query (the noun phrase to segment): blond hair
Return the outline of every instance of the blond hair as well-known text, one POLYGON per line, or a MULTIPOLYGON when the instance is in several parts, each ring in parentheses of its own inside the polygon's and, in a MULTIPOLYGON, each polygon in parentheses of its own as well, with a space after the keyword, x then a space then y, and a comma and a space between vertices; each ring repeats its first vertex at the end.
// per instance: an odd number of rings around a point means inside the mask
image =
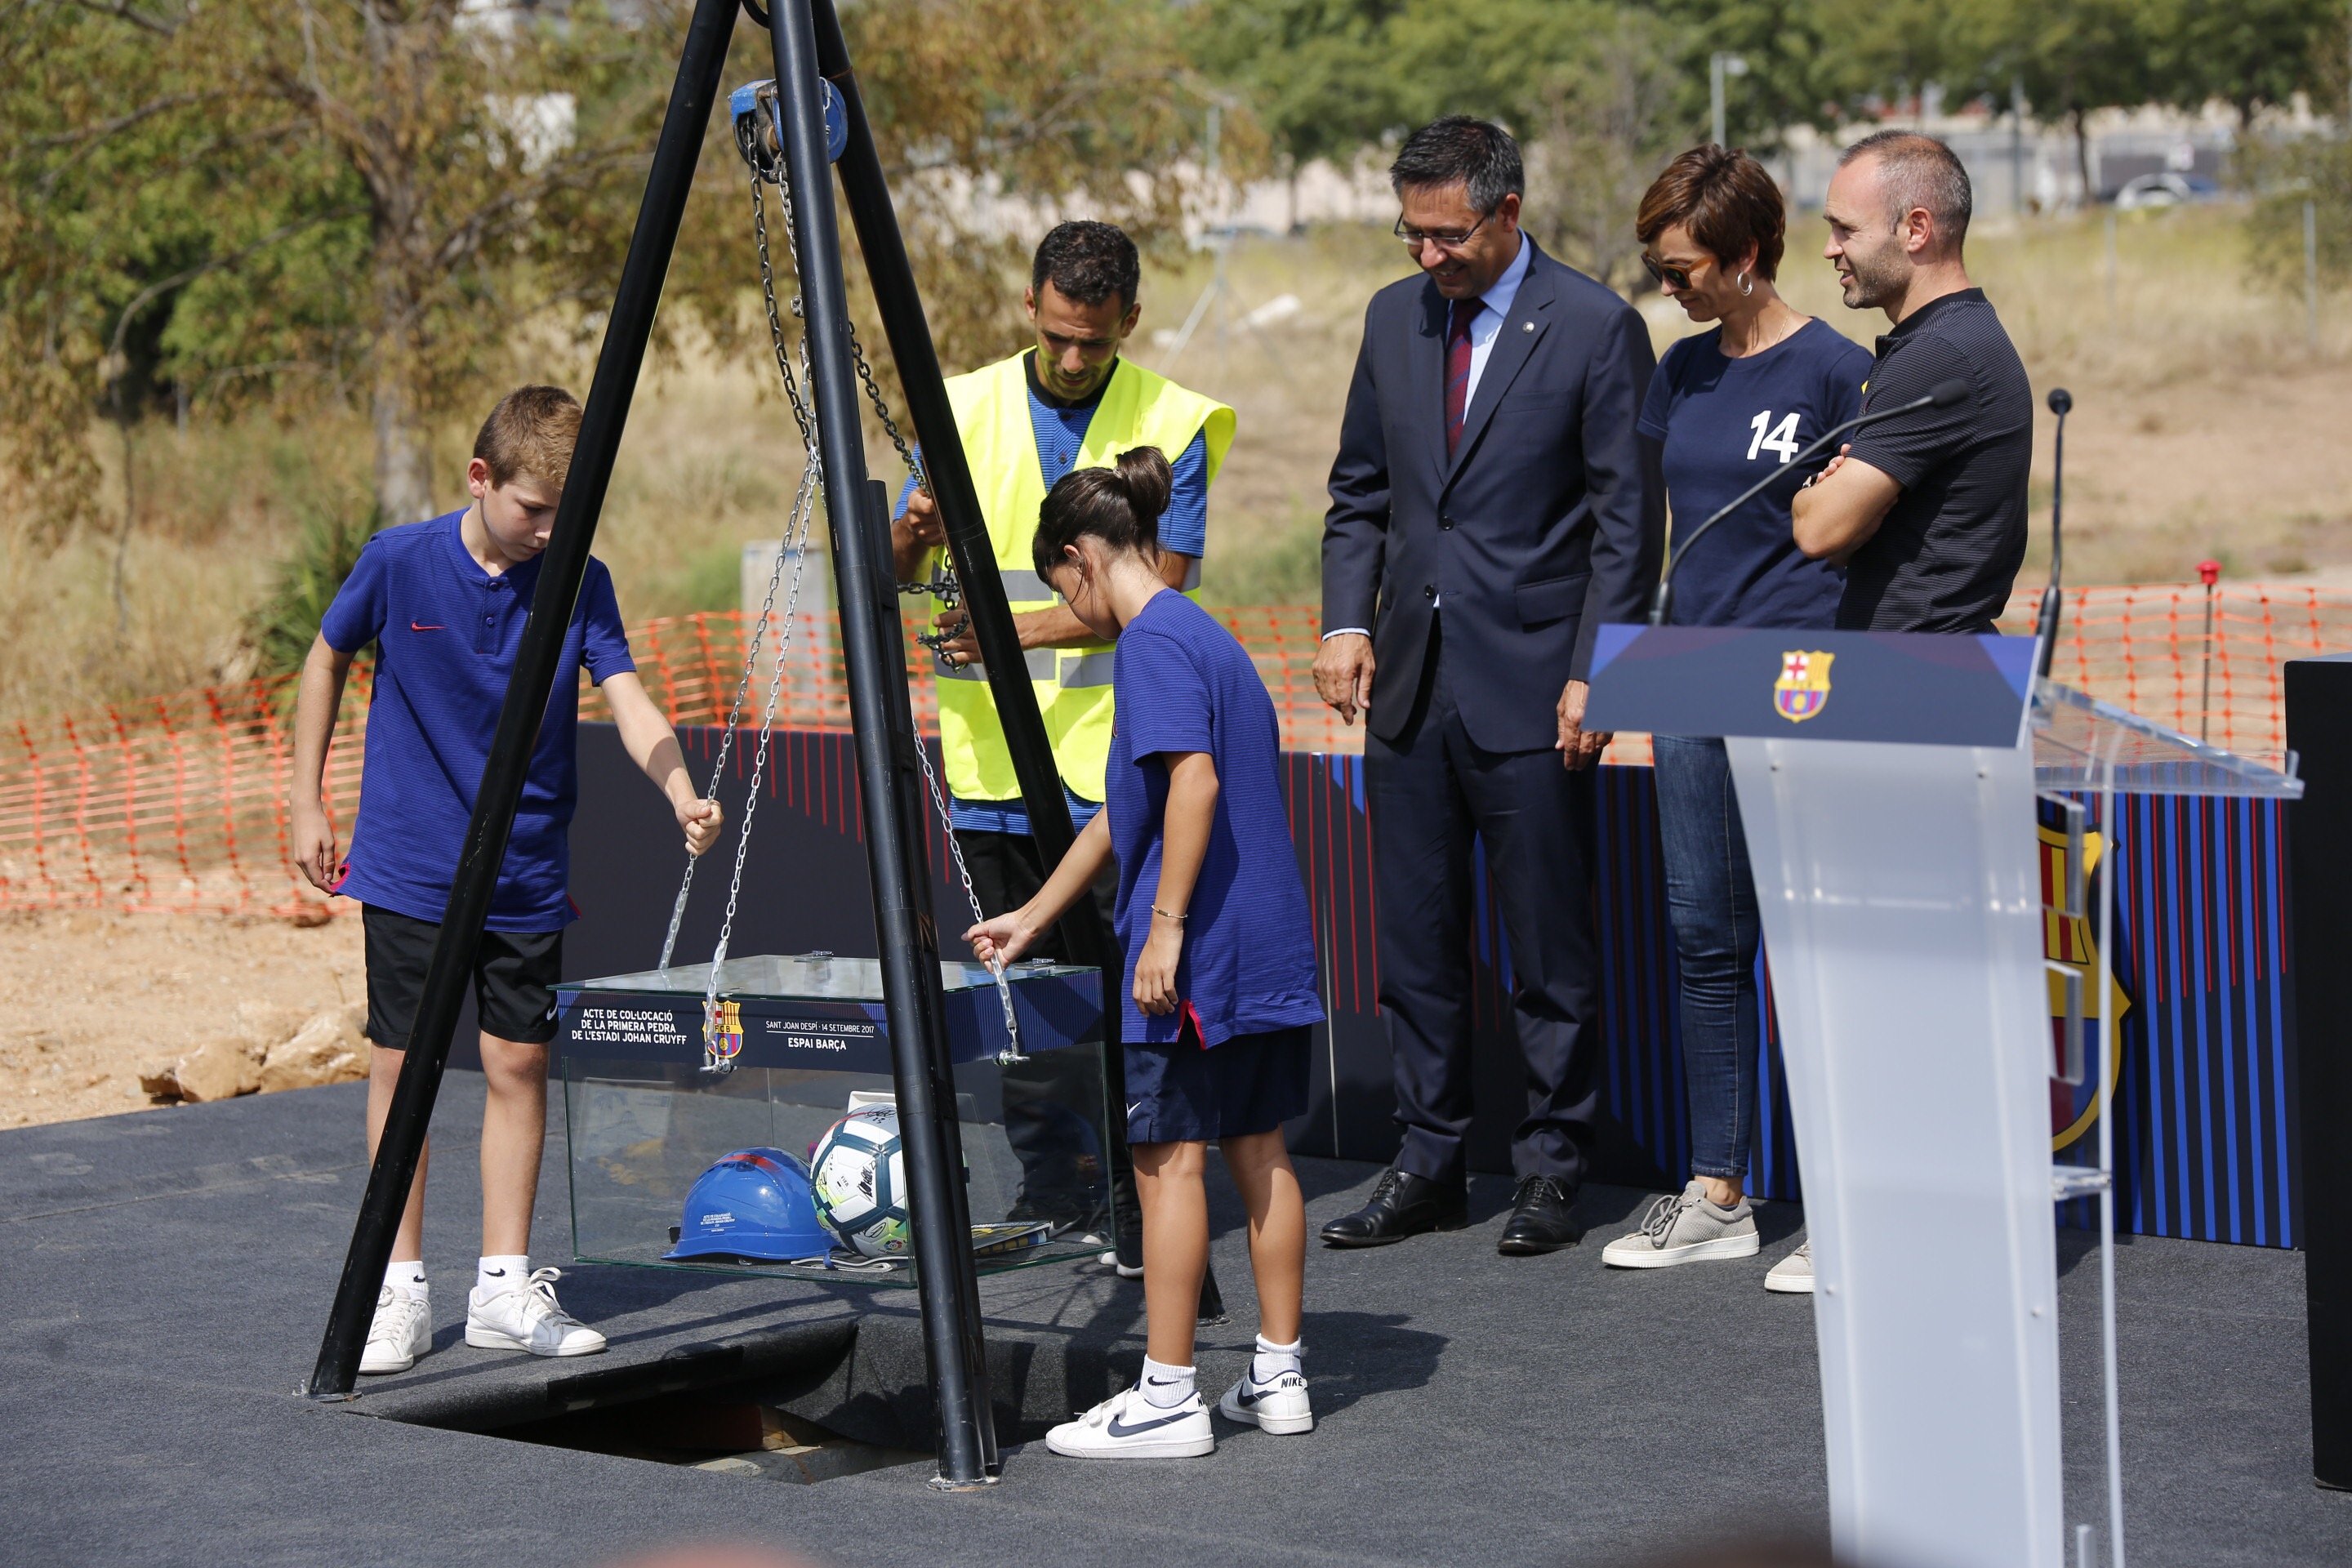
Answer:
POLYGON ((474 444, 473 457, 487 464, 493 485, 504 486, 522 476, 560 491, 564 485, 581 423, 582 407, 567 390, 551 385, 530 384, 517 388, 501 398, 484 423, 474 444))

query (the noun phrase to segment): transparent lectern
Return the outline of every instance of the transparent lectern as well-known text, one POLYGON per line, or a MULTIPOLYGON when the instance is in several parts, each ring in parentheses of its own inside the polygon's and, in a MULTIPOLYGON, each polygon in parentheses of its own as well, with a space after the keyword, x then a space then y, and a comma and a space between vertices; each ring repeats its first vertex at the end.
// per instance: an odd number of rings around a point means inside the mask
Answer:
MULTIPOLYGON (((2112 877, 2101 877, 2094 973, 2059 975, 2073 1017, 2053 1037, 2052 976, 2036 801, 2053 798, 2081 834, 2083 795, 2127 792, 2290 797, 2301 792, 2292 775, 2202 744, 2032 675, 2034 641, 2021 637, 1610 626, 1598 640, 1586 722, 1594 729, 1725 737, 1747 837, 1782 1040, 1813 1260, 1833 1549, 1851 1561, 1977 1568, 2062 1568, 2069 1533, 2061 1478, 2054 1199, 2099 1196, 2105 1283, 2109 1556, 2123 1562, 2113 1342, 2111 1134, 2100 1074, 2099 1167, 2053 1167, 2049 1080, 2081 1074, 2081 997, 2104 1017, 2099 1038, 2114 1050, 2112 877)), ((2057 896, 2083 913, 2079 868, 2057 896)))

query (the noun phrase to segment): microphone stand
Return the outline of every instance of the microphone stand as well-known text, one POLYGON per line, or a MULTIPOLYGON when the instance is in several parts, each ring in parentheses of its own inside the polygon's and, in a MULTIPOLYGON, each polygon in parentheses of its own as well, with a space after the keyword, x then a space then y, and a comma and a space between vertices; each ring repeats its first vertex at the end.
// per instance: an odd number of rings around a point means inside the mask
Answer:
POLYGON ((1689 536, 1666 564, 1652 603, 1647 622, 1653 626, 1664 626, 1669 605, 1673 574, 1700 539, 1718 522, 1844 434, 1870 424, 1929 408, 1950 406, 1967 398, 1970 390, 1966 380, 1956 378, 1938 384, 1926 395, 1901 405, 1864 414, 1830 428, 1795 456, 1790 462, 1773 470, 1705 520, 1689 536))
POLYGON ((2062 612, 2063 495, 2063 434, 2065 420, 2072 408, 2071 394, 2065 388, 2053 388, 2047 395, 2047 405, 2057 418, 2053 444, 2053 542, 2050 577, 2041 600, 2036 621, 2035 672, 2039 679, 2049 678, 2062 612))

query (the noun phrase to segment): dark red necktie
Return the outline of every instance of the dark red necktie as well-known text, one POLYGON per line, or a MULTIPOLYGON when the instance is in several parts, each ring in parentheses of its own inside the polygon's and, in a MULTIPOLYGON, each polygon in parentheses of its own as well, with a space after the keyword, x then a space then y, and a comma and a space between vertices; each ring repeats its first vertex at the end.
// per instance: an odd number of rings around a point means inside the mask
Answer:
POLYGON ((1484 308, 1482 300, 1467 299, 1453 302, 1446 362, 1446 436, 1449 461, 1455 454, 1464 430, 1469 390, 1472 362, 1471 324, 1484 308))

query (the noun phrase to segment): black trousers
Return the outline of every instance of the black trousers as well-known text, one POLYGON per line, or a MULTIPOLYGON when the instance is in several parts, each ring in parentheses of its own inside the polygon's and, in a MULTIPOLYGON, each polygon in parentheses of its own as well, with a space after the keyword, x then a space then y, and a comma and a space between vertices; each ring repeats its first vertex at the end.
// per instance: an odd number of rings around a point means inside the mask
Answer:
MULTIPOLYGON (((1125 1122, 1109 1117, 1108 1100, 1122 1093, 1117 1017, 1108 1020, 1106 1079, 1096 1073, 1091 1053, 1071 1049, 1038 1053, 1031 1061, 1005 1066, 1001 1076, 1007 1141, 1023 1166, 1024 1194, 1033 1200, 1098 1202, 1103 1181, 1124 1177, 1130 1163, 1123 1136, 1125 1122)), ((1020 907, 1038 892, 1046 875, 1034 839, 1025 835, 984 831, 958 831, 956 837, 984 915, 991 918, 1020 907)), ((1024 956, 1067 962, 1058 930, 1050 931, 1024 956)), ((1105 878, 1093 890, 1104 924, 1108 929, 1117 889, 1116 878, 1105 878)))
POLYGON ((1512 1140, 1515 1173, 1554 1177, 1574 1189, 1586 1173, 1598 1107, 1599 995, 1593 900, 1596 787, 1591 771, 1569 772, 1558 752, 1498 752, 1481 750, 1467 737, 1454 700, 1452 681, 1480 673, 1452 668, 1435 629, 1412 716, 1393 742, 1367 735, 1366 768, 1378 910, 1379 998, 1388 1019, 1404 1172, 1451 1184, 1465 1178, 1465 1137, 1473 1117, 1471 1011, 1474 838, 1484 842, 1486 872, 1497 896, 1515 981, 1510 1008, 1526 1066, 1526 1110, 1512 1140))

